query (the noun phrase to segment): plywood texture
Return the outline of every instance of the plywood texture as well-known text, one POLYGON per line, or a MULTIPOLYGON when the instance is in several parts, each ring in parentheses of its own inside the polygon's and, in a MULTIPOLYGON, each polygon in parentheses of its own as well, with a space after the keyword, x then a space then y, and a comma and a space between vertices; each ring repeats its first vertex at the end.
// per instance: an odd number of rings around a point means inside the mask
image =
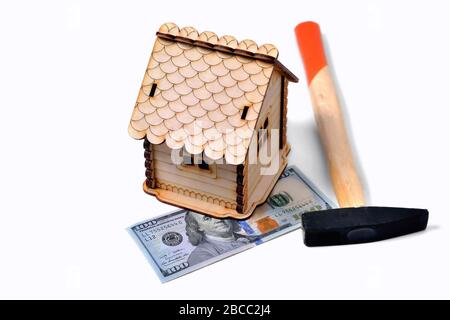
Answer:
POLYGON ((237 166, 236 183, 237 183, 236 190, 237 197, 236 198, 236 204, 237 202, 236 211, 241 214, 245 214, 247 210, 248 206, 248 163, 247 163, 237 166))
POLYGON ((144 152, 145 164, 146 172, 145 170, 146 180, 146 185, 150 188, 154 188, 155 186, 154 167, 153 160, 152 147, 148 140, 144 140, 143 147, 144 145, 144 152))
POLYGON ((278 50, 272 45, 264 45, 259 47, 251 40, 238 41, 232 36, 219 37, 211 32, 198 33, 194 28, 188 27, 180 29, 174 24, 168 23, 161 26, 153 50, 133 112, 129 127, 129 133, 133 138, 140 139, 146 137, 153 144, 160 144, 164 142, 172 149, 179 149, 183 147, 191 154, 199 154, 203 152, 208 157, 214 160, 224 157, 227 163, 237 165, 244 162, 248 148, 274 68, 274 64, 257 58, 265 56, 272 59, 278 57, 278 50), (211 45, 211 48, 187 43, 179 39, 186 39, 211 45), (245 120, 240 118, 245 106, 249 107, 245 120), (149 96, 154 83, 157 86, 153 96, 149 96), (165 38, 171 35, 174 39, 165 38))
POLYGON ((290 145, 287 143, 280 152, 279 157, 279 168, 275 175, 258 175, 258 179, 256 184, 249 193, 250 196, 248 200, 250 207, 249 212, 253 211, 257 205, 264 203, 278 180, 278 179, 286 167, 287 165, 287 158, 290 151, 290 145))
POLYGON ((152 165, 154 169, 154 174, 155 188, 177 193, 182 194, 193 199, 201 200, 221 206, 232 209, 236 208, 236 190, 237 186, 236 177, 237 166, 228 164, 210 164, 210 170, 200 169, 194 166, 186 166, 174 164, 171 158, 171 149, 164 143, 159 145, 152 145, 152 154, 153 158, 152 165), (211 169, 215 173, 212 175, 208 174, 211 169))
MULTIPOLYGON (((266 119, 268 119, 268 138, 267 143, 271 142, 272 136, 271 129, 280 129, 280 116, 281 90, 283 81, 283 77, 275 70, 270 82, 267 97, 264 102, 256 128, 261 129, 266 119)), ((248 181, 249 181, 248 190, 249 194, 252 194, 258 186, 262 177, 260 173, 262 164, 258 162, 257 164, 249 164, 248 181)), ((271 147, 264 146, 260 146, 260 150, 265 150, 271 147)), ((282 145, 280 149, 284 149, 282 145)), ((271 179, 275 179, 273 175, 271 179)))
POLYGON ((150 188, 144 183, 143 187, 145 192, 155 196, 162 202, 188 209, 205 214, 214 216, 220 218, 227 218, 232 217, 238 219, 244 219, 249 216, 252 212, 248 212, 244 214, 241 214, 236 211, 236 203, 231 204, 212 197, 201 196, 201 199, 193 196, 194 192, 188 189, 183 190, 183 189, 176 187, 174 188, 169 185, 161 185, 161 187, 154 188, 150 188))

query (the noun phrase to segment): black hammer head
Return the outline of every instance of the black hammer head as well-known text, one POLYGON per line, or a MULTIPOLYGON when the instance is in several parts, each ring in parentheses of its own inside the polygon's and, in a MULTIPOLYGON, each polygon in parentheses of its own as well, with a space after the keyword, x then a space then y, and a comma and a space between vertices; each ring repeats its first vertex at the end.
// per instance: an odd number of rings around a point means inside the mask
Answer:
POLYGON ((309 247, 365 243, 383 240, 424 230, 426 228, 428 220, 428 211, 424 209, 392 208, 385 207, 362 207, 358 208, 344 208, 313 212, 303 213, 302 220, 304 231, 304 244, 309 247))

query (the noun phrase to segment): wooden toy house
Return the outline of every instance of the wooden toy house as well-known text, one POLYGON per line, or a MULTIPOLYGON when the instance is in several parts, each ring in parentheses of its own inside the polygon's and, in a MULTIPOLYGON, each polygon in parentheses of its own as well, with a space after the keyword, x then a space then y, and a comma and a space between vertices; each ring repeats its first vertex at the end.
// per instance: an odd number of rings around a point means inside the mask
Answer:
POLYGON ((132 115, 128 132, 134 139, 144 139, 146 176, 144 191, 157 197, 160 201, 218 217, 231 217, 241 219, 249 216, 257 205, 264 202, 287 164, 287 157, 290 147, 286 140, 287 87, 289 81, 298 82, 297 78, 277 60, 278 50, 272 45, 266 44, 259 47, 251 40, 238 41, 232 36, 219 37, 211 32, 198 33, 193 27, 178 28, 174 23, 166 23, 160 27, 132 115), (278 152, 273 152, 268 156, 276 158, 277 168, 271 175, 261 175, 261 163, 250 161, 250 150, 256 150, 256 159, 263 143, 268 146, 271 129, 278 129, 278 152))

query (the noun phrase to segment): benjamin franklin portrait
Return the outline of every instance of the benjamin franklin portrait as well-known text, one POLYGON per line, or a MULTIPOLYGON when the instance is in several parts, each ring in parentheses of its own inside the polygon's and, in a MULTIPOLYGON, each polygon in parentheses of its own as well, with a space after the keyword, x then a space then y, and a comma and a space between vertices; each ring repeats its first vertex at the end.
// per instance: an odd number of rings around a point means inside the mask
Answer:
POLYGON ((186 232, 190 243, 196 247, 191 253, 188 259, 189 265, 194 265, 229 251, 243 246, 251 242, 249 238, 238 233, 241 229, 239 225, 235 220, 227 219, 217 219, 204 215, 188 211, 185 216, 186 226, 186 232))

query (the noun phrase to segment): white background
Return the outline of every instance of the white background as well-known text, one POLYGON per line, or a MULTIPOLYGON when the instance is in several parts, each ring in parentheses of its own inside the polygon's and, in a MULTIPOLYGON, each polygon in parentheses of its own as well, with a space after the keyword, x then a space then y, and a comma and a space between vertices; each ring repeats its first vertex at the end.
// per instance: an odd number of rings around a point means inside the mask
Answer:
POLYGON ((450 114, 449 91, 450 22, 448 1, 212 1, 10 1, 0 3, 0 298, 137 298, 160 299, 189 298, 257 299, 328 298, 450 298, 450 279, 449 234, 450 212, 448 199, 450 114), (290 164, 298 165, 329 197, 333 195, 316 132, 302 66, 293 32, 295 25, 306 20, 315 20, 321 24, 352 132, 354 145, 371 204, 383 206, 426 207, 431 211, 427 232, 373 244, 311 249, 303 245, 300 230, 166 284, 162 285, 125 229, 128 225, 174 209, 144 194, 141 187, 144 177, 142 144, 128 136, 127 127, 158 27, 171 20, 181 26, 192 25, 201 31, 210 29, 220 35, 231 34, 240 39, 251 38, 260 44, 272 42, 279 48, 281 61, 300 77, 300 83, 290 85, 288 113, 291 147, 290 164))

